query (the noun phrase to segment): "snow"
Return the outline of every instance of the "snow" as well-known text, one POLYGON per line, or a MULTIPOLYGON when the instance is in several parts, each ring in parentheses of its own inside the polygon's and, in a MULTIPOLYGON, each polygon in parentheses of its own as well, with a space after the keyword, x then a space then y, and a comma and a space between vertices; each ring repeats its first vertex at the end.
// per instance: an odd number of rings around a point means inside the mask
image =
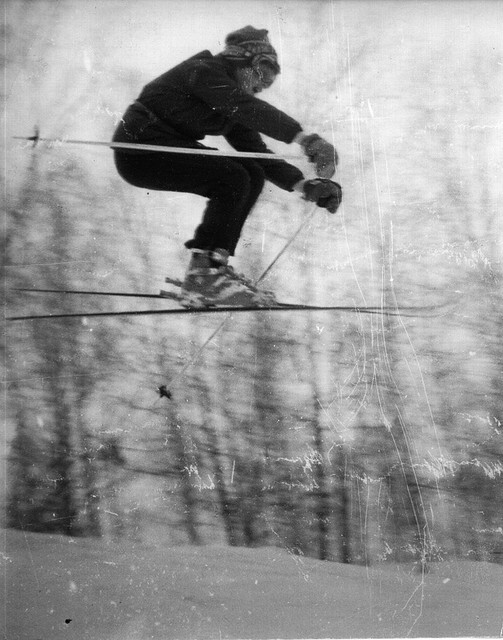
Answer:
POLYGON ((6 575, 8 617, 5 637, 11 640, 58 640, 63 638, 81 640, 134 640, 184 638, 346 638, 389 637, 501 637, 503 622, 503 568, 498 565, 468 561, 435 563, 424 574, 414 566, 385 563, 370 567, 323 562, 294 555, 286 549, 272 547, 253 549, 217 546, 191 547, 170 547, 129 542, 111 543, 95 540, 6 530, 6 553, 1 562, 6 575))

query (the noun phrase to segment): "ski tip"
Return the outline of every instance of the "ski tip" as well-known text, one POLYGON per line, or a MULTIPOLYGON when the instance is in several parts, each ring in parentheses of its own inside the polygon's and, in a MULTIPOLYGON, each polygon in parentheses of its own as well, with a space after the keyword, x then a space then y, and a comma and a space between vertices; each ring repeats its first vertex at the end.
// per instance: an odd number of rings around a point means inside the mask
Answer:
POLYGON ((182 282, 180 279, 175 278, 165 277, 165 283, 173 285, 177 287, 181 287, 183 283, 182 282))
POLYGON ((159 297, 162 298, 170 299, 175 300, 180 303, 182 299, 181 298, 180 294, 166 290, 161 289, 159 293, 159 297))

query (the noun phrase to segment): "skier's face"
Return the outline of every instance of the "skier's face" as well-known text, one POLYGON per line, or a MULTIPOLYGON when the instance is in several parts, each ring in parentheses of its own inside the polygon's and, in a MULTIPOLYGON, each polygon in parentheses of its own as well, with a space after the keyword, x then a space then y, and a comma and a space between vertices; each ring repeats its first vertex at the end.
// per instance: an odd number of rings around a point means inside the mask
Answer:
POLYGON ((267 65, 262 65, 240 68, 237 72, 239 87, 246 93, 250 95, 254 95, 271 86, 273 83, 277 75, 273 69, 267 65))

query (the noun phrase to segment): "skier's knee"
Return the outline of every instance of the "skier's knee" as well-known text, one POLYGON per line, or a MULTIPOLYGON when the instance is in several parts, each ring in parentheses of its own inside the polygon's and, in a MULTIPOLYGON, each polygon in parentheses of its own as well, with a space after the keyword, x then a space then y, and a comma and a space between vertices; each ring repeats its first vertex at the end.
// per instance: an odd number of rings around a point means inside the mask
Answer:
POLYGON ((231 198, 236 200, 240 200, 246 197, 250 191, 251 185, 251 179, 250 175, 246 169, 237 163, 228 163, 225 169, 220 175, 212 187, 213 195, 218 197, 231 198))

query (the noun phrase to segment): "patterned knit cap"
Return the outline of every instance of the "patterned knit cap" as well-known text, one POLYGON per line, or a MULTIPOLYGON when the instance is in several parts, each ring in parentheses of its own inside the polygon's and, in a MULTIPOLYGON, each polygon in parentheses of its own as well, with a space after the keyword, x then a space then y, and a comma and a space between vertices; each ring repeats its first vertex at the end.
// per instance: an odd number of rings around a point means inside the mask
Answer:
POLYGON ((252 66, 264 61, 269 63, 275 69, 276 73, 280 73, 280 66, 278 62, 277 53, 270 43, 267 35, 268 31, 265 29, 256 29, 251 26, 247 26, 227 35, 225 42, 226 46, 220 55, 235 60, 248 60, 252 66))

